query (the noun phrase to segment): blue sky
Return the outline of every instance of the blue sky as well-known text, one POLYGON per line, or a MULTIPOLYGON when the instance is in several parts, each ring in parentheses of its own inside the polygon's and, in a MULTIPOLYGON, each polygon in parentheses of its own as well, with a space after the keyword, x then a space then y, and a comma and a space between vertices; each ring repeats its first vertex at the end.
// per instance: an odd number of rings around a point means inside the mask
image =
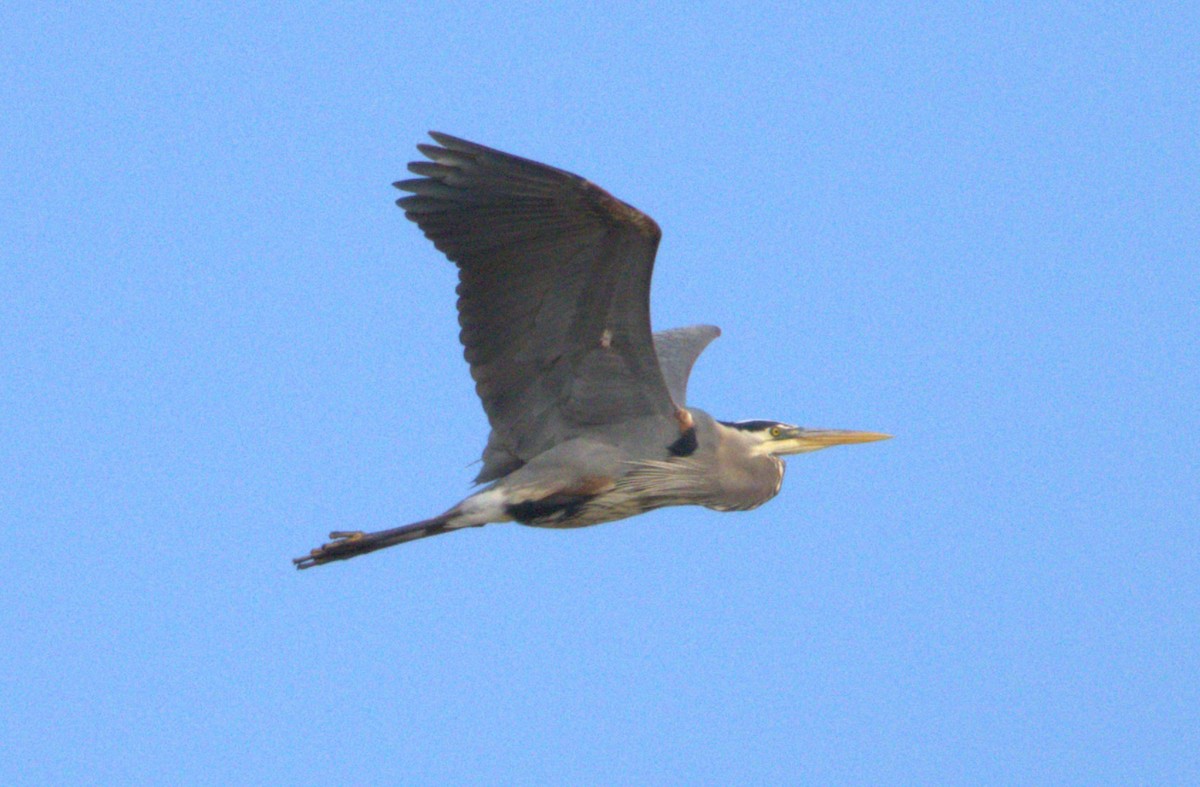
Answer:
POLYGON ((1200 16, 1194 4, 842 4, 775 7, 566 3, 203 5, 8 4, 0 14, 0 165, 6 198, 0 226, 0 519, 7 548, 0 609, 0 779, 2 783, 293 783, 1176 782, 1200 780, 1200 502, 1197 395, 1200 390, 1200 16), (333 529, 379 529, 435 514, 466 494, 487 430, 456 341, 453 269, 391 203, 425 130, 439 129, 581 173, 655 217, 664 230, 652 298, 656 328, 711 321, 725 330, 696 367, 690 400, 719 416, 893 432, 895 440, 792 458, 782 495, 750 514, 677 508, 582 531, 553 532, 503 525, 443 536, 304 574, 289 564, 333 529))

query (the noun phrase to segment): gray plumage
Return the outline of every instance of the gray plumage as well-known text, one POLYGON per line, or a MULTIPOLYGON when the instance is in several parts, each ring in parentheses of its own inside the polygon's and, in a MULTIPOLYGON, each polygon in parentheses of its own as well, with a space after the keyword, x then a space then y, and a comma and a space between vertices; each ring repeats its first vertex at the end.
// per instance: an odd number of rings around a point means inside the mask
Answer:
POLYGON ((446 135, 431 133, 438 145, 417 145, 429 160, 410 163, 409 170, 420 177, 394 184, 410 194, 396 202, 459 270, 458 309, 464 353, 491 428, 476 481, 487 486, 435 518, 379 532, 333 532, 334 541, 294 561, 301 569, 446 531, 504 520, 549 527, 578 527, 627 517, 667 505, 696 504, 719 510, 744 510, 758 506, 778 493, 784 470, 780 455, 885 437, 874 433, 803 429, 772 421, 725 423, 686 405, 687 380, 698 356, 721 331, 705 324, 651 334, 649 307, 651 273, 661 233, 654 220, 577 175, 446 135))
POLYGON ((655 352, 668 392, 674 403, 680 406, 686 406, 686 393, 688 380, 693 366, 701 353, 713 340, 720 336, 720 329, 715 326, 705 325, 696 325, 653 333, 653 341, 655 352))

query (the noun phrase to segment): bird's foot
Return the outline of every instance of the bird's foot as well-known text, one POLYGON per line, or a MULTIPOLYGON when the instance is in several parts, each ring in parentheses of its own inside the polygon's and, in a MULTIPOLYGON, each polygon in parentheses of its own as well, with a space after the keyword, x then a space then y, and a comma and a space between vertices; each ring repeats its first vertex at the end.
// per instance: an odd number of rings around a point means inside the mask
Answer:
POLYGON ((363 531, 334 531, 329 534, 330 542, 312 550, 308 555, 293 559, 296 568, 302 570, 334 561, 348 558, 362 553, 362 542, 366 535, 363 531))

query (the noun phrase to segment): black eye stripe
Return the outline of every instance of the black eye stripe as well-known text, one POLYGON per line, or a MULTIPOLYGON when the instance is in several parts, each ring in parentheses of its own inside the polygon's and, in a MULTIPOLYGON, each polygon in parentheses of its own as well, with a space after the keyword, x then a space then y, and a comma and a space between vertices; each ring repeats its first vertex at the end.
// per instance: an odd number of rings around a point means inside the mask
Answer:
POLYGON ((764 420, 746 420, 748 421, 730 422, 719 422, 725 426, 744 431, 765 431, 772 428, 782 426, 779 422, 764 420))

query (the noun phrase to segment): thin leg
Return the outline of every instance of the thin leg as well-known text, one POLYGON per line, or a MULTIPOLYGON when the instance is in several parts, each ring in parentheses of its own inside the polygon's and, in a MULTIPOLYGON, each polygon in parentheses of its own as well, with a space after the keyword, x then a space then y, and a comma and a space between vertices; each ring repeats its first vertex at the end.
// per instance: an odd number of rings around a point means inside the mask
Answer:
POLYGON ((450 518, 447 513, 437 517, 391 529, 367 533, 362 531, 336 531, 329 534, 331 541, 311 551, 308 555, 293 559, 293 563, 301 570, 335 561, 347 559, 395 545, 457 529, 448 526, 450 518))

